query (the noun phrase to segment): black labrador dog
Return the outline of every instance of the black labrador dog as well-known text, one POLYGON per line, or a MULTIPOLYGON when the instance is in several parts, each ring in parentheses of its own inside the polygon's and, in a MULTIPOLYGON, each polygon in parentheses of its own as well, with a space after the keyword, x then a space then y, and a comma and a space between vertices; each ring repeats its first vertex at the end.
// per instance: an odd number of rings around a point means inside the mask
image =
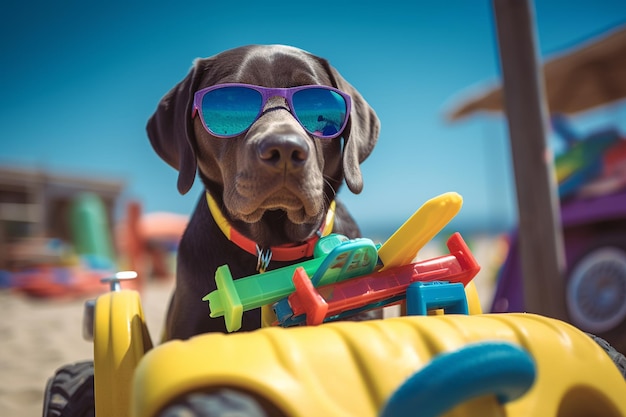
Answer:
MULTIPOLYGON (((201 196, 180 243, 177 263, 176 286, 167 315, 164 339, 185 339, 204 332, 226 331, 223 319, 210 319, 207 303, 201 298, 216 288, 214 277, 218 266, 228 264, 234 279, 302 261, 312 256, 312 249, 321 234, 332 232, 359 238, 360 230, 345 208, 335 197, 344 179, 351 192, 360 193, 363 186, 360 165, 374 148, 379 132, 379 119, 363 97, 326 60, 299 49, 280 45, 263 46, 251 45, 226 51, 209 58, 196 60, 188 75, 164 96, 147 125, 148 136, 157 154, 178 171, 178 190, 182 195, 190 190, 197 173, 206 188, 206 195, 201 196)), ((241 330, 251 330, 261 327, 261 313, 258 309, 244 313, 241 330)))

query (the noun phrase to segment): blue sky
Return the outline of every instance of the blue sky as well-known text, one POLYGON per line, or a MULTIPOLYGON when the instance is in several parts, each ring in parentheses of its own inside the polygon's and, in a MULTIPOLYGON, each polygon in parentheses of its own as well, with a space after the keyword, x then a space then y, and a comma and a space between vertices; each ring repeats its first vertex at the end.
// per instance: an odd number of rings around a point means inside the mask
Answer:
MULTIPOLYGON (((501 117, 475 116, 449 125, 442 115, 452 104, 480 86, 497 81, 499 67, 491 1, 454 0, 435 2, 321 0, 317 2, 274 1, 266 2, 243 0, 236 2, 192 2, 136 1, 126 2, 44 1, 4 3, 0 20, 0 54, 2 61, 0 84, 0 163, 86 176, 124 179, 127 183, 123 199, 140 199, 145 211, 167 211, 189 214, 201 190, 198 181, 190 193, 181 197, 176 190, 176 172, 157 157, 146 138, 145 124, 161 97, 186 74, 194 58, 212 55, 239 45, 280 43, 296 46, 325 57, 363 94, 381 118, 382 130, 377 148, 363 166, 365 189, 356 197, 345 186, 340 193, 366 233, 383 224, 399 225, 426 200, 445 191, 457 191, 464 196, 464 208, 454 221, 460 225, 490 226, 514 223, 516 215, 514 188, 506 128, 501 117)), ((545 58, 603 31, 626 22, 624 0, 539 0, 534 3, 540 54, 545 58)), ((574 120, 575 128, 586 130, 619 117, 623 127, 626 111, 622 110, 597 111, 574 120)))

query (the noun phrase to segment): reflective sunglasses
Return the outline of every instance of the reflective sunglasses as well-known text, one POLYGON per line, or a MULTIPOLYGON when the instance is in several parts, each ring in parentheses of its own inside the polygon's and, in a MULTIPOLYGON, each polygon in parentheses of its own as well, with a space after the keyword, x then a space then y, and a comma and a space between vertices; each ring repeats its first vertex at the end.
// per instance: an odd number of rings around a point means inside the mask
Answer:
POLYGON ((211 135, 222 138, 229 138, 237 136, 247 131, 262 114, 269 97, 282 97, 286 99, 291 113, 305 130, 310 134, 320 138, 330 139, 339 136, 346 126, 351 107, 351 99, 349 95, 332 87, 317 85, 310 85, 287 88, 269 88, 253 85, 234 83, 226 83, 205 88, 195 92, 192 114, 192 119, 198 113, 205 128, 211 135))

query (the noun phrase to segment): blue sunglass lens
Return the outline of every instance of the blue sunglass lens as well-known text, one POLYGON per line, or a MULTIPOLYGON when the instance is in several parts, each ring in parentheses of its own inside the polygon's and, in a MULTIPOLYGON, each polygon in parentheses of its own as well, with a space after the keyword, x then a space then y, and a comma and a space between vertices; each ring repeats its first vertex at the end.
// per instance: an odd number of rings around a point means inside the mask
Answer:
POLYGON ((293 96, 293 110, 304 128, 310 133, 319 137, 333 137, 337 135, 345 122, 347 110, 347 104, 343 97, 335 91, 321 88, 311 88, 298 91, 293 96))
POLYGON ((224 87, 207 92, 203 97, 201 106, 202 115, 207 128, 213 133, 217 135, 228 136, 235 136, 240 134, 249 128, 256 119, 261 109, 262 97, 259 92, 249 88, 243 87, 224 87))

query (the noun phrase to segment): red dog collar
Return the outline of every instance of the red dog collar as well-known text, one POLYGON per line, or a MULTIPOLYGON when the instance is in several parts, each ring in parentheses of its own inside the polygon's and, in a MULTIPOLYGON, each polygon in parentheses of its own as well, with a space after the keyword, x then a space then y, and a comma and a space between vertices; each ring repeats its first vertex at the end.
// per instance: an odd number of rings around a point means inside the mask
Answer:
POLYGON ((214 199, 206 191, 206 198, 211 213, 217 224, 223 233, 228 239, 247 252, 258 257, 259 261, 258 271, 264 270, 271 259, 279 261, 293 261, 307 257, 313 256, 314 249, 315 245, 321 236, 325 236, 331 233, 334 221, 335 201, 332 201, 328 211, 324 222, 317 233, 302 243, 281 245, 268 248, 260 248, 255 242, 239 233, 237 230, 232 227, 221 211, 214 199))

